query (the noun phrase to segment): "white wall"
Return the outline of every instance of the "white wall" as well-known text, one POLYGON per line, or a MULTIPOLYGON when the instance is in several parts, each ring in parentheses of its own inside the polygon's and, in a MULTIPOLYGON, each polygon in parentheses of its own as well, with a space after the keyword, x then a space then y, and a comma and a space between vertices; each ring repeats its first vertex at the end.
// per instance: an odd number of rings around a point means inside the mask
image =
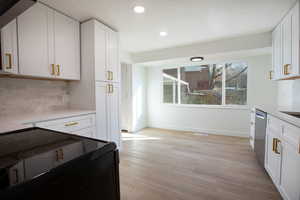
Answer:
POLYGON ((263 55, 261 56, 251 57, 240 59, 247 62, 249 66, 248 77, 248 100, 249 108, 247 109, 210 108, 191 106, 185 106, 167 105, 162 103, 162 78, 161 71, 163 67, 148 67, 148 115, 148 123, 149 127, 173 129, 217 134, 248 137, 250 130, 250 108, 256 104, 267 104, 276 106, 277 102, 277 83, 272 81, 268 80, 268 72, 271 68, 271 55, 263 55))
POLYGON ((133 65, 132 74, 132 100, 133 98, 132 105, 132 132, 134 132, 144 128, 148 126, 147 111, 147 68, 141 66, 135 65, 133 65))
POLYGON ((121 94, 121 129, 123 130, 132 131, 132 66, 131 64, 121 63, 121 87, 122 85, 121 94))

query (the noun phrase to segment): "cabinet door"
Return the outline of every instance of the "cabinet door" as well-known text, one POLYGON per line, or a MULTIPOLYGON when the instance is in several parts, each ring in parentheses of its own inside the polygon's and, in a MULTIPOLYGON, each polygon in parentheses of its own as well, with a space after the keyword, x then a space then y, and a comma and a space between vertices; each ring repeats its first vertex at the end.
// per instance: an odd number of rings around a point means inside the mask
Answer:
POLYGON ((54 152, 50 151, 51 152, 47 152, 40 154, 36 155, 32 157, 25 159, 24 164, 26 180, 28 180, 34 177, 49 171, 50 170, 54 167, 54 152))
POLYGON ((83 143, 81 142, 77 142, 70 144, 56 150, 55 151, 55 160, 54 165, 55 167, 65 163, 74 159, 80 156, 84 153, 83 147, 83 143))
POLYGON ((282 158, 281 180, 280 187, 283 193, 287 200, 299 200, 300 198, 300 192, 299 188, 300 184, 300 176, 298 175, 300 167, 300 155, 296 146, 293 145, 288 143, 284 143, 283 147, 282 158))
POLYGON ((104 30, 103 25, 98 22, 95 22, 95 80, 98 81, 106 81, 108 80, 107 63, 106 64, 107 58, 107 53, 106 49, 107 41, 107 33, 105 29, 104 30))
POLYGON ((276 153, 273 149, 277 138, 278 139, 279 139, 278 135, 273 133, 268 130, 268 132, 266 136, 266 152, 265 163, 265 167, 273 181, 276 185, 278 185, 280 180, 280 174, 281 160, 280 143, 277 149, 280 152, 276 153))
POLYGON ((108 84, 104 82, 96 82, 96 128, 96 138, 102 140, 108 140, 108 120, 107 115, 109 111, 108 104, 108 97, 107 99, 108 91, 108 84))
POLYGON ((120 127, 120 89, 119 84, 111 84, 112 88, 111 91, 108 96, 109 96, 109 109, 110 109, 108 113, 109 115, 109 140, 115 142, 119 148, 120 146, 120 132, 121 134, 120 127))
POLYGON ((9 169, 9 178, 10 186, 15 185, 16 185, 23 182, 25 180, 24 173, 23 161, 22 161, 18 163, 13 166, 9 169))
POLYGON ((299 16, 299 2, 298 0, 296 5, 292 10, 291 18, 292 28, 292 69, 291 73, 294 75, 298 75, 300 74, 299 59, 299 38, 300 40, 299 31, 299 16))
POLYGON ((41 77, 54 77, 52 69, 52 64, 54 64, 53 55, 48 48, 48 42, 51 46, 51 41, 49 40, 48 33, 51 33, 51 23, 53 14, 53 10, 50 9, 44 5, 39 3, 36 3, 17 18, 18 24, 18 33, 19 55, 19 68, 20 74, 25 75, 41 77))
POLYGON ((282 38, 281 25, 280 25, 276 27, 272 34, 272 42, 273 54, 272 52, 273 70, 274 74, 273 78, 274 80, 279 79, 282 77, 282 66, 283 68, 282 59, 282 38))
POLYGON ((58 78, 74 80, 80 80, 80 65, 79 34, 79 22, 76 21, 58 12, 54 11, 54 36, 55 46, 54 44, 55 60, 57 74, 56 74, 58 78))
POLYGON ((15 19, 1 29, 1 43, 2 63, 2 70, 6 72, 17 74, 18 72, 18 59, 17 40, 17 26, 16 19, 15 19))
POLYGON ((293 69, 295 66, 292 65, 292 13, 289 13, 284 19, 282 23, 282 45, 283 63, 282 69, 283 73, 283 76, 288 76, 292 73, 293 69))
POLYGON ((120 72, 119 53, 119 44, 118 33, 115 32, 111 30, 108 30, 107 33, 107 44, 108 42, 107 49, 107 66, 109 71, 111 71, 111 79, 109 79, 113 82, 120 82, 119 76, 120 72))

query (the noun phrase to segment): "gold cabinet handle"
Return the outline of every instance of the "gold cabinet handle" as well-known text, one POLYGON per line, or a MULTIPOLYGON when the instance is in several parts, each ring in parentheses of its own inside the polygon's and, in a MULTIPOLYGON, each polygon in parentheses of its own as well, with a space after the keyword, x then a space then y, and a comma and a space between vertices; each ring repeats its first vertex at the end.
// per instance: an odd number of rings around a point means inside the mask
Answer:
POLYGON ((299 142, 298 148, 298 152, 300 155, 300 144, 299 142))
POLYGON ((273 80, 273 71, 271 71, 273 70, 269 71, 269 79, 272 80, 273 80))
POLYGON ((285 64, 284 67, 284 75, 289 75, 290 74, 289 69, 291 65, 289 64, 285 64))
POLYGON ((58 149, 60 150, 56 150, 56 161, 59 161, 64 159, 64 154, 63 149, 58 149))
POLYGON ((114 87, 112 83, 111 85, 111 93, 115 92, 114 91, 114 87))
POLYGON ((60 66, 61 65, 57 64, 57 74, 55 75, 60 76, 60 66))
POLYGON ((13 171, 15 179, 13 184, 18 184, 19 182, 19 173, 18 169, 13 169, 13 171))
POLYGON ((7 65, 6 69, 12 69, 12 54, 8 53, 5 54, 5 55, 8 59, 8 67, 7 65))
POLYGON ((107 80, 111 80, 111 71, 107 71, 107 80))
POLYGON ((111 70, 111 80, 113 80, 113 72, 111 70))
POLYGON ((55 73, 55 64, 51 64, 52 70, 51 75, 53 75, 54 77, 55 73))
POLYGON ((278 139, 274 138, 273 137, 272 147, 272 151, 275 152, 276 150, 276 140, 278 139))
POLYGON ((110 84, 107 84, 106 89, 108 94, 109 92, 110 94, 110 84))
POLYGON ((280 154, 280 152, 278 150, 278 144, 282 142, 278 139, 277 138, 273 138, 273 152, 277 153, 275 154, 280 154))
POLYGON ((76 122, 72 122, 65 124, 66 127, 78 125, 80 123, 76 122))

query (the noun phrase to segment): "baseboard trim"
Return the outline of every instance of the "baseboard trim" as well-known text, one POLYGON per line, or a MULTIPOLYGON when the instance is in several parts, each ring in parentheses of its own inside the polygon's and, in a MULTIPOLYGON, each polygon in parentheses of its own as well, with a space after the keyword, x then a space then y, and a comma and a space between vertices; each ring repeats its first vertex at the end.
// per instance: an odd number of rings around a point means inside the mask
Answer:
POLYGON ((249 138, 249 133, 245 132, 234 131, 224 130, 209 129, 205 129, 186 127, 180 127, 176 126, 164 125, 159 124, 149 123, 149 128, 156 128, 165 129, 182 131, 195 132, 201 133, 218 135, 231 136, 247 138, 249 138))

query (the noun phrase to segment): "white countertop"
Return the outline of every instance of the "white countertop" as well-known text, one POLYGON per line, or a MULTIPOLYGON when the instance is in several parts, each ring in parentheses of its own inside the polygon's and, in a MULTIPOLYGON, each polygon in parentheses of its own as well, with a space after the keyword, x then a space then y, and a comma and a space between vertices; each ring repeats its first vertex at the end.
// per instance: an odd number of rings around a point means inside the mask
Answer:
POLYGON ((294 125, 298 127, 300 127, 300 118, 293 116, 282 112, 299 113, 300 115, 300 108, 294 107, 276 107, 257 105, 259 106, 255 106, 255 108, 263 111, 271 115, 289 123, 294 125))
POLYGON ((97 113, 93 110, 69 109, 63 109, 65 110, 53 111, 45 112, 41 113, 37 113, 29 114, 31 113, 23 114, 17 114, 6 116, 0 116, 0 133, 3 133, 27 128, 32 127, 34 123, 51 120, 55 120, 64 118, 69 117, 79 116, 84 115, 97 113))

